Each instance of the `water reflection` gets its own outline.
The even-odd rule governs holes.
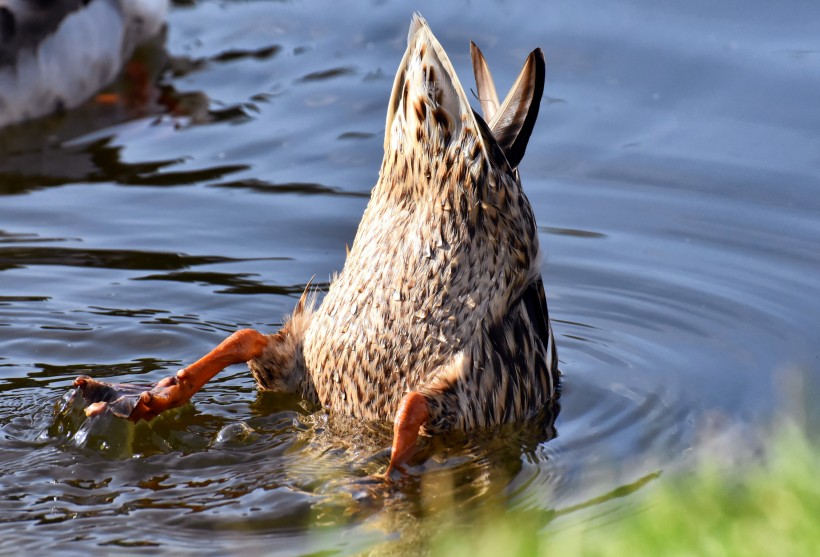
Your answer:
[[[194,124],[217,123],[239,123],[250,118],[249,114],[258,110],[253,103],[211,108],[209,98],[201,92],[179,92],[168,80],[169,75],[179,79],[206,67],[209,62],[226,63],[247,58],[263,60],[274,56],[280,48],[275,45],[253,50],[228,50],[208,59],[169,56],[165,48],[166,35],[162,34],[135,51],[129,67],[139,67],[139,71],[124,71],[120,78],[102,92],[119,101],[113,104],[89,101],[77,109],[0,130],[0,195],[20,194],[50,186],[58,186],[75,182],[117,182],[123,184],[158,185],[187,185],[220,178],[247,169],[246,165],[222,166],[192,171],[174,172],[167,169],[180,163],[179,159],[130,164],[121,160],[122,145],[117,145],[115,135],[100,135],[96,132],[139,117],[156,116],[159,123],[165,114],[179,127]]]
[[[255,294],[272,294],[287,295],[300,294],[305,289],[299,290],[299,286],[283,286],[267,284],[248,278],[253,275],[239,273],[195,272],[189,271],[150,275],[135,278],[134,280],[173,281],[191,284],[197,284],[213,286],[224,286],[228,288],[214,290],[215,293],[240,294],[250,295]],[[316,283],[317,288],[327,288],[330,283]]]
[[[228,182],[224,182],[213,184],[213,187],[217,187],[229,189],[246,189],[261,193],[273,193],[286,194],[293,193],[307,195],[336,195],[369,198],[369,194],[358,192],[347,192],[336,188],[314,183],[288,183],[272,184],[256,179],[247,179]]]
[[[50,186],[60,186],[75,182],[118,182],[124,185],[151,185],[174,186],[195,184],[202,181],[215,180],[247,169],[246,165],[225,165],[204,169],[178,172],[169,170],[182,161],[170,160],[131,164],[121,161],[122,146],[112,144],[114,138],[109,136],[87,144],[75,143],[54,147],[46,146],[41,151],[7,155],[0,167],[0,195],[20,194]]]
[[[185,254],[118,250],[88,250],[65,248],[37,247],[9,247],[0,249],[0,269],[8,269],[23,268],[36,265],[89,267],[113,269],[150,270],[173,270],[184,269],[195,266],[234,262],[238,260],[220,256],[190,256]]]

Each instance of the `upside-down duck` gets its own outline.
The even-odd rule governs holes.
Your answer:
[[[116,78],[138,45],[160,32],[165,22],[169,0],[0,0],[0,127],[43,116],[80,105]]]
[[[167,409],[185,404],[207,381],[228,365],[246,361],[260,388],[296,393],[330,411],[368,420],[392,421],[394,434],[388,472],[401,471],[413,453],[420,432],[432,435],[454,430],[467,430],[533,418],[558,395],[558,361],[539,266],[539,243],[533,211],[521,185],[517,171],[537,116],[546,71],[540,48],[531,53],[507,98],[500,104],[485,59],[474,43],[470,46],[483,118],[474,112],[447,56],[425,21],[416,14],[409,29],[408,46],[398,70],[389,103],[381,171],[344,266],[319,306],[307,287],[291,316],[277,333],[265,335],[250,329],[237,331],[201,359],[141,394],[130,387],[105,384],[84,376],[74,382],[92,404],[85,410],[88,415],[109,411],[132,420],[149,419]]]

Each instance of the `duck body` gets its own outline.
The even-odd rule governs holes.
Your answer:
[[[419,432],[432,434],[477,428],[528,419],[540,413],[558,394],[558,362],[539,266],[540,250],[535,220],[517,171],[536,118],[544,84],[544,60],[540,50],[533,51],[504,103],[499,103],[485,60],[474,44],[472,55],[484,119],[473,111],[446,54],[421,16],[415,16],[409,31],[408,46],[397,73],[387,113],[383,164],[344,266],[319,306],[307,288],[290,318],[276,334],[265,335],[249,329],[234,333],[207,355],[136,398],[115,387],[81,376],[76,383],[92,403],[85,413],[110,411],[133,420],[148,419],[187,400],[226,365],[246,361],[260,388],[296,393],[332,411],[367,420],[394,421],[393,448],[389,470],[400,469],[412,455]]]
[[[115,79],[137,46],[158,33],[163,27],[170,0],[0,0],[0,127],[47,115],[53,112],[78,106]]]
[[[539,244],[534,216],[519,179],[485,121],[472,111],[446,54],[423,20],[416,18],[410,31],[409,45],[396,77],[386,125],[385,154],[378,180],[341,273],[333,281],[319,309],[300,309],[297,321],[289,325],[290,333],[302,337],[302,393],[333,411],[372,420],[391,420],[407,392],[421,391],[430,405],[430,416],[424,426],[430,434],[453,429],[463,430],[522,419],[540,410],[556,394],[557,361],[539,267]],[[282,366],[267,365],[264,357],[250,364],[261,386],[277,386],[267,378],[278,375]]]

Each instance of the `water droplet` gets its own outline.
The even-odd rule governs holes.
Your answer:
[[[228,424],[219,431],[213,443],[215,445],[238,444],[244,444],[255,439],[258,435],[249,425],[244,422]]]

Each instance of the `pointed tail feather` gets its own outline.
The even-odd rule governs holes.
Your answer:
[[[486,122],[490,122],[498,111],[500,104],[491,73],[482,52],[475,43],[470,41],[471,53],[471,57],[477,89],[478,99],[481,105],[483,116]]]
[[[475,44],[471,42],[471,55],[479,98],[484,116],[497,142],[503,151],[511,167],[516,168],[523,157],[537,118],[544,87],[545,73],[545,62],[543,52],[539,49],[534,50],[529,56],[515,83],[503,102],[499,105],[495,86],[489,68],[481,51]]]

